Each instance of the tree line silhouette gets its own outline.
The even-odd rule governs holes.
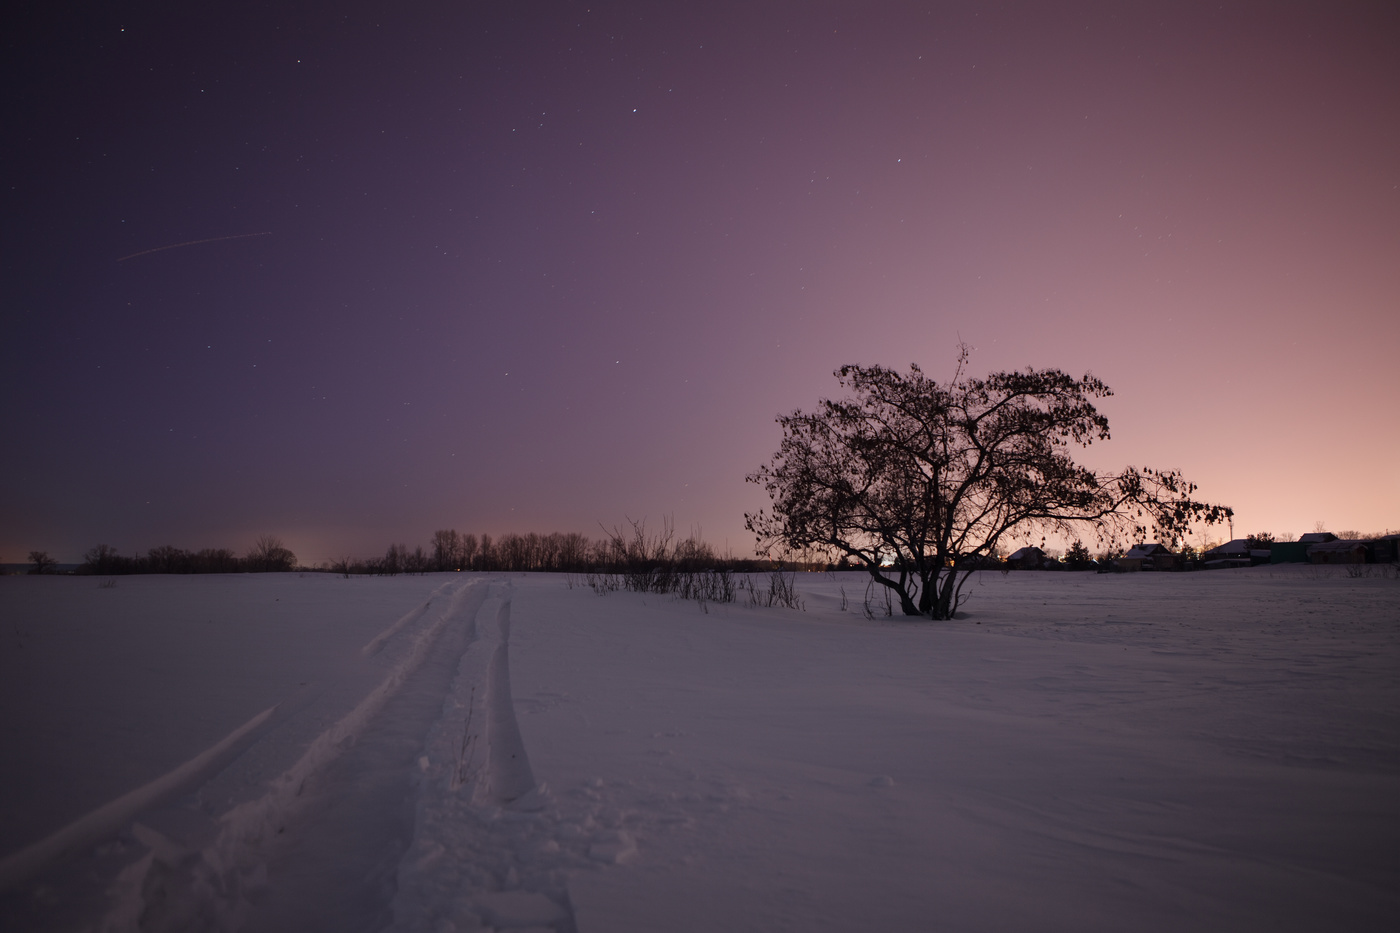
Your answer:
[[[100,544],[86,551],[76,573],[91,575],[167,574],[243,573],[250,572],[287,572],[299,569],[296,556],[274,535],[263,535],[242,558],[228,548],[215,548],[191,551],[169,545],[152,548],[144,555],[124,555],[110,545]]]
[[[771,569],[776,561],[721,556],[696,533],[677,541],[671,521],[664,521],[661,533],[648,533],[644,521],[629,521],[627,529],[616,527],[598,540],[579,533],[508,533],[495,538],[445,528],[434,533],[428,548],[391,545],[381,557],[362,559],[344,557],[331,562],[329,570],[344,575],[386,575],[460,571],[501,572],[609,573],[641,572],[640,568],[674,571],[723,570],[734,572],[751,572]]]
[[[742,573],[766,571],[780,565],[796,569],[818,569],[802,563],[721,556],[696,534],[677,540],[671,522],[664,522],[661,533],[648,533],[644,522],[630,520],[626,528],[617,527],[597,539],[578,533],[509,533],[494,537],[443,529],[435,532],[428,547],[391,544],[381,556],[365,558],[346,556],[316,567],[301,566],[293,552],[275,535],[263,535],[242,557],[227,547],[191,551],[168,545],[150,549],[145,555],[124,555],[110,545],[100,544],[87,551],[76,573],[90,575],[243,573],[254,572],[329,572],[346,576],[416,574],[459,571],[641,574],[719,570]]]

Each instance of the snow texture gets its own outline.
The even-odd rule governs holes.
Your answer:
[[[946,624],[863,616],[857,574],[800,576],[806,611],[690,603],[620,592],[599,597],[559,576],[448,575],[372,580],[276,575],[227,578],[128,578],[103,591],[90,579],[0,579],[6,638],[0,657],[0,778],[0,928],[59,931],[552,931],[556,933],[715,930],[1392,930],[1400,911],[1400,582],[1300,566],[1183,574],[978,573],[967,613]]]

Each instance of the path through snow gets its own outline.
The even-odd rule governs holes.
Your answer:
[[[171,801],[177,791],[189,792],[277,711],[266,710],[209,750],[151,782],[0,861],[0,879],[7,883],[6,922],[29,926],[43,915],[43,897],[26,902],[12,891],[81,849],[123,829],[144,853],[124,866],[106,888],[107,906],[96,928],[104,933],[258,930],[268,933],[409,931],[542,928],[564,933],[575,930],[562,873],[516,870],[523,848],[537,847],[551,824],[547,791],[535,784],[511,700],[508,651],[512,586],[508,583],[458,580],[441,585],[420,605],[364,645],[362,656],[394,655],[385,675],[355,706],[309,742],[301,756],[260,794],[211,819],[198,793]],[[438,857],[449,848],[470,855],[471,870],[463,874]],[[70,918],[74,929],[93,928]]]

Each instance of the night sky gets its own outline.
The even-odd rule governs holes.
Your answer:
[[[1400,8],[1392,3],[588,3],[171,3],[33,4],[5,25],[0,354],[5,433],[0,468],[0,561],[20,561],[34,548],[71,562],[99,542],[130,553],[159,545],[247,548],[258,534],[278,533],[305,563],[426,543],[433,530],[600,533],[629,516],[699,530],[721,550],[752,553],[741,514],[767,502],[743,477],[770,457],[780,439],[774,416],[839,392],[831,371],[843,363],[919,364],[936,378],[951,376],[960,339],[973,346],[972,372],[1052,366],[1105,379],[1114,440],[1090,451],[1093,465],[1177,467],[1236,512],[1235,533],[1400,528]]]

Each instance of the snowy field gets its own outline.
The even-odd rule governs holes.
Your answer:
[[[621,593],[599,596],[560,577],[457,574],[348,580],[325,575],[166,577],[0,578],[0,929],[15,930],[477,931],[788,931],[1387,930],[1400,925],[1400,581],[1294,566],[1192,574],[982,573],[959,620],[941,623],[863,617],[860,576],[799,575],[805,610],[708,605]]]

